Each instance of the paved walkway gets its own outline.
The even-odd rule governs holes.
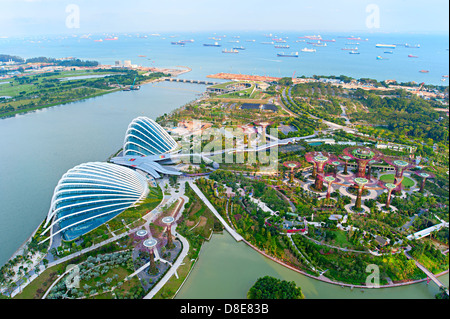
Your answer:
[[[167,282],[174,274],[177,277],[176,271],[178,268],[182,263],[184,259],[187,255],[189,251],[189,244],[187,240],[182,236],[175,231],[176,225],[173,225],[171,230],[175,237],[179,239],[181,241],[183,245],[183,249],[182,251],[173,265],[167,272],[164,276],[151,290],[143,299],[152,299],[155,295]]]
[[[217,211],[207,198],[205,196],[202,192],[192,180],[191,179],[188,183],[194,191],[205,204],[218,219],[222,224],[224,227],[236,241],[240,241],[243,240],[243,237],[237,233],[234,229],[230,227]]]

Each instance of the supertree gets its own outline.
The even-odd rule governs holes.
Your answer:
[[[289,182],[292,183],[293,183],[294,175],[294,170],[302,165],[298,162],[294,161],[286,161],[288,162],[284,162],[283,165],[284,166],[290,169],[290,175]]]
[[[266,141],[266,128],[272,124],[273,124],[273,121],[269,121],[263,122],[255,121],[254,124],[262,127],[262,135],[261,139],[264,144]]]
[[[148,231],[144,229],[140,229],[134,233],[130,233],[129,235],[133,240],[133,244],[135,249],[140,252],[149,254],[150,264],[150,273],[156,273],[157,269],[154,258],[154,250],[163,245],[162,241],[152,237],[152,236]]]
[[[251,138],[253,134],[256,134],[256,132],[255,128],[247,126],[239,126],[240,129],[242,129],[244,138],[244,145],[246,144],[247,148],[251,148]],[[246,143],[245,142],[246,139]]]
[[[340,155],[339,157],[344,160],[344,169],[343,174],[348,175],[348,161],[352,159],[353,158],[347,155]]]
[[[361,200],[364,187],[369,181],[365,178],[357,177],[353,179],[354,183],[358,186],[357,198],[355,203],[355,207],[357,211],[361,210]]]
[[[376,160],[382,156],[382,155],[379,151],[371,149],[367,147],[352,147],[344,149],[343,153],[347,156],[351,157],[353,159],[357,161],[358,168],[356,176],[358,177],[365,178],[366,176],[366,168],[368,163],[372,160]]]
[[[336,181],[336,178],[332,176],[323,176],[325,177],[320,177],[328,184],[327,186],[327,190],[326,199],[329,199],[331,195],[332,184]]]
[[[323,187],[323,182],[321,178],[319,178],[319,175],[323,175],[324,171],[325,165],[337,160],[337,158],[335,155],[324,152],[310,152],[305,154],[305,159],[309,162],[314,164],[313,174],[315,179],[315,189],[320,191]]]
[[[421,186],[420,187],[419,192],[423,193],[424,191],[425,183],[428,178],[435,178],[435,175],[433,173],[420,171],[416,171],[415,174],[422,178]]]
[[[148,248],[149,252],[150,260],[150,272],[152,273],[156,271],[156,265],[154,259],[154,250],[158,242],[157,240],[153,238],[149,238],[144,241],[143,244],[144,247]]]
[[[368,163],[367,178],[370,180],[371,179],[372,167],[373,164],[379,163],[379,161],[373,160],[369,161]]]
[[[396,194],[400,193],[402,189],[402,185],[403,175],[404,171],[410,168],[415,167],[415,164],[413,163],[402,160],[402,159],[385,156],[383,157],[384,161],[395,168],[395,175],[393,184],[397,185],[396,189],[393,190],[394,194]]]
[[[167,233],[168,237],[167,246],[169,249],[173,248],[172,236],[171,231],[171,227],[174,221],[174,219],[172,216],[169,216],[162,218],[161,222],[167,225]]]
[[[388,194],[385,206],[387,210],[390,206],[391,197],[392,191],[398,186],[392,183],[385,183],[379,180],[378,185],[388,190]]]
[[[333,177],[336,178],[337,174],[337,168],[341,163],[340,161],[336,160],[334,161],[333,161],[330,163],[333,167]]]

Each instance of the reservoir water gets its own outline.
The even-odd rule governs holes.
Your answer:
[[[438,286],[431,282],[427,286],[426,282],[394,288],[376,289],[364,289],[364,293],[358,288],[351,289],[318,281],[293,271],[263,256],[242,242],[237,242],[225,231],[224,234],[213,234],[211,241],[204,244],[201,249],[198,260],[185,283],[176,296],[179,299],[206,299],[210,298],[227,299],[236,299],[245,298],[248,291],[258,278],[267,275],[289,281],[295,281],[308,299],[324,299],[345,298],[354,299],[358,298],[377,299],[434,299],[434,295],[439,291]],[[438,277],[441,282],[448,286],[449,278],[448,274]]]

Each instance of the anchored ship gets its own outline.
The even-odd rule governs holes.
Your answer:
[[[278,48],[282,48],[287,49],[291,47],[288,45],[276,45],[273,47]]]
[[[239,51],[235,49],[231,49],[231,50],[224,49],[223,51],[222,49],[222,53],[239,53]]]
[[[396,45],[388,44],[376,44],[376,47],[379,48],[396,48]]]
[[[300,51],[305,52],[316,52],[316,49],[311,49],[304,47],[306,48],[304,48]]]
[[[280,57],[298,57],[298,52],[287,54],[286,54],[283,52],[279,53],[277,53],[277,56]]]
[[[205,46],[218,47],[222,46],[217,42],[215,42],[212,44],[206,43],[202,45]]]

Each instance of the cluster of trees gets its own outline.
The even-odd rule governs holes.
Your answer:
[[[351,113],[353,120],[361,121],[360,120],[366,121],[372,124],[386,125],[387,129],[391,131],[397,136],[406,136],[425,140],[430,139],[435,142],[441,142],[448,146],[449,130],[449,126],[448,121],[439,120],[441,114],[433,109],[440,106],[435,102],[429,101],[413,96],[407,96],[403,90],[397,90],[397,97],[382,97],[375,93],[368,92],[361,89],[357,89],[353,96],[363,104],[368,107],[370,112],[366,112]]]
[[[33,57],[35,58],[30,58],[25,61],[27,63],[51,63],[58,66],[68,66],[87,67],[94,67],[99,65],[99,61],[85,61],[78,59],[59,60],[59,59],[44,57]]]
[[[74,298],[89,297],[109,291],[114,287],[122,288],[123,282],[119,280],[119,274],[111,274],[111,276],[105,276],[111,271],[120,267],[127,269],[131,273],[134,269],[133,262],[131,256],[131,252],[127,251],[128,252],[118,252],[95,256],[89,256],[86,261],[78,266],[79,273],[80,287],[76,288],[67,287],[66,280],[62,280],[52,288],[47,298],[49,299]],[[126,296],[128,294],[121,292]]]
[[[300,287],[297,287],[294,281],[289,282],[287,281],[268,276],[263,276],[265,277],[258,278],[254,285],[249,289],[247,296],[248,299],[303,299],[305,298]]]
[[[413,247],[409,252],[411,255],[428,269],[434,273],[437,273],[442,271],[448,269],[449,263],[448,257],[440,252],[434,245],[431,241],[425,241],[416,241],[413,243]]]
[[[15,62],[24,62],[24,59],[18,56],[9,55],[5,54],[0,54],[0,62],[7,62],[11,60]]]
[[[306,117],[291,117],[284,121],[284,125],[290,125],[294,126],[297,130],[288,132],[288,134],[284,134],[283,132],[279,131],[279,138],[282,139],[294,137],[299,137],[303,136],[312,135],[317,127],[317,125],[316,121],[310,118]]]

